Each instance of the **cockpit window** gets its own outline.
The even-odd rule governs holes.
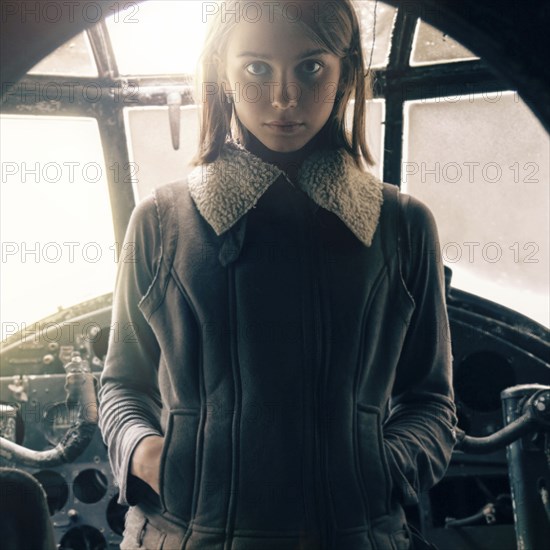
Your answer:
[[[422,20],[412,4],[399,9],[373,0],[358,0],[355,4],[360,17],[366,63],[373,69],[375,98],[369,102],[369,144],[377,163],[371,170],[384,181],[401,186],[403,190],[422,199],[434,213],[440,231],[442,262],[453,270],[453,286],[510,307],[545,325],[550,325],[547,282],[550,277],[548,252],[549,218],[548,210],[549,136],[521,100],[484,61],[451,38]],[[14,85],[7,95],[2,144],[12,151],[2,159],[11,163],[18,146],[32,162],[41,142],[43,163],[56,158],[64,146],[50,136],[45,124],[64,125],[67,144],[81,147],[79,162],[102,162],[104,178],[95,185],[97,218],[96,231],[102,231],[109,218],[107,250],[113,243],[109,201],[111,197],[118,239],[122,239],[124,225],[134,204],[148,195],[154,187],[185,177],[192,168],[189,163],[197,150],[199,114],[192,86],[208,18],[205,10],[216,9],[216,2],[154,0],[143,2],[114,3],[110,17],[66,43],[28,73],[19,86]],[[48,212],[66,211],[58,206],[70,200],[75,204],[90,191],[76,186],[58,196],[59,185],[49,184],[27,186],[7,185],[2,181],[3,208],[11,209],[17,201],[42,199],[41,218],[34,217],[35,228],[48,223]],[[107,281],[95,287],[98,293],[112,290],[115,269],[114,256],[104,266],[85,264],[94,282]],[[9,216],[2,221],[8,239],[21,241],[17,234],[32,225],[22,217],[8,222]],[[3,265],[2,291],[8,292],[16,278],[10,263]],[[35,120],[31,140],[11,128],[21,127],[23,119]],[[96,129],[80,130],[76,120],[94,122]],[[66,293],[51,308],[71,302],[73,296]],[[33,300],[13,301],[18,312]],[[74,85],[65,85],[65,75],[79,76]],[[66,236],[84,225],[73,222]],[[88,147],[88,136],[94,134],[94,147]],[[10,115],[29,114],[9,122]],[[38,274],[34,280],[51,281]],[[59,161],[74,160],[70,154]],[[78,239],[91,240],[87,233]],[[12,140],[12,131],[21,135]],[[47,197],[39,194],[47,187]]]
[[[411,66],[419,66],[445,62],[470,60],[479,59],[474,54],[447,35],[420,19],[418,19],[412,49],[410,62]]]
[[[168,107],[138,107],[125,109],[125,126],[128,138],[128,145],[132,166],[137,167],[132,179],[136,202],[148,196],[153,189],[169,181],[174,181],[184,179],[192,168],[189,163],[196,153],[199,136],[199,113],[196,105],[189,105],[180,108],[180,126],[185,129],[185,139],[181,141],[179,149],[174,151],[171,141]],[[159,166],[162,166],[162,175],[159,174]]]
[[[416,196],[429,205],[437,221],[441,242],[441,258],[453,271],[452,286],[483,296],[529,316],[546,325],[550,308],[548,297],[550,234],[548,210],[550,172],[550,137],[518,95],[512,92],[496,92],[406,102],[405,107],[405,135],[402,177],[402,190]]]
[[[35,75],[49,75],[83,77],[97,77],[98,73],[87,34],[83,32],[77,35],[72,39],[58,48],[30,70],[28,74]]]
[[[116,59],[119,75],[151,75],[194,74],[206,31],[208,19],[218,7],[215,2],[184,1],[184,2],[156,0],[139,4],[129,3],[122,11],[115,11],[106,21]],[[387,65],[394,22],[397,9],[381,3],[376,6],[376,27],[374,27],[375,17],[374,2],[356,2],[363,31],[365,56],[373,68],[383,67]],[[257,7],[251,2],[248,8],[243,4],[243,17],[257,18]],[[376,39],[373,43],[373,28],[376,28]]]
[[[171,141],[168,107],[125,107],[125,125],[128,138],[128,145],[131,164],[134,168],[132,180],[136,202],[146,197],[155,188],[169,181],[183,180],[193,168],[189,163],[197,152],[199,133],[199,114],[197,105],[188,105],[180,108],[180,126],[185,129],[185,139],[181,141],[179,149],[174,151]],[[368,102],[367,115],[369,119],[368,132],[368,142],[377,163],[369,170],[378,177],[382,179],[383,167],[383,152],[385,104],[384,99],[376,99]],[[350,121],[353,114],[353,108],[351,104],[347,114]],[[159,167],[162,167],[162,177],[159,177]]]
[[[114,234],[105,165],[97,123],[91,118],[2,115],[0,129],[0,153],[2,164],[0,233],[2,238],[2,261],[0,295],[0,313],[3,338],[58,310],[112,291],[116,267]]]
[[[151,75],[194,74],[205,34],[208,14],[203,12],[216,6],[214,2],[187,1],[180,2],[157,0],[138,4],[130,2],[124,10],[114,12],[106,21],[119,73],[123,75]]]
[[[393,7],[383,3],[377,3],[370,1],[356,2],[355,5],[360,18],[361,32],[363,43],[363,49],[367,66],[370,63],[371,68],[381,68],[387,66],[389,57],[391,42],[397,10]]]

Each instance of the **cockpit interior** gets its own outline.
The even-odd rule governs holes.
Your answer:
[[[409,523],[441,550],[538,550],[547,546],[550,535],[550,419],[542,414],[550,392],[550,65],[544,52],[549,52],[550,5],[545,0],[355,0],[363,32],[363,47],[374,79],[373,97],[367,101],[368,141],[376,161],[371,171],[379,178],[426,202],[439,225],[453,357],[453,382],[459,422],[466,444],[455,451],[444,479],[406,510]],[[13,0],[2,2],[0,150],[1,175],[0,354],[0,466],[18,469],[36,479],[46,493],[47,518],[54,546],[60,550],[119,549],[127,508],[117,503],[118,494],[101,434],[95,429],[71,461],[51,461],[39,453],[55,450],[78,420],[78,409],[68,397],[68,375],[76,363],[85,363],[97,386],[111,337],[134,339],[133,327],[112,324],[112,294],[118,263],[131,260],[135,251],[121,244],[134,206],[159,185],[187,177],[198,140],[199,123],[194,74],[205,30],[204,10],[217,8],[219,1],[183,0],[38,2]],[[21,526],[29,504],[9,489],[2,489],[2,531],[8,532],[11,519]],[[535,427],[503,445],[487,440],[519,418],[541,414]],[[23,461],[4,442],[29,450]],[[35,548],[29,538],[12,548]]]

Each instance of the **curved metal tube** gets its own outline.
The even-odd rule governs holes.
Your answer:
[[[454,449],[473,454],[487,454],[503,448],[523,436],[530,432],[537,423],[530,413],[526,413],[495,433],[485,437],[474,437],[466,435],[464,431],[457,429],[457,443]]]
[[[472,437],[467,435],[463,430],[457,429],[457,442],[455,449],[466,453],[475,454],[486,454],[503,448],[529,433],[538,429],[543,428],[548,429],[550,416],[550,388],[541,385],[539,389],[529,398],[524,407],[524,413],[520,416],[495,433],[485,437]]]
[[[53,450],[41,451],[30,450],[7,439],[0,437],[0,457],[18,465],[40,468],[51,467],[66,463],[73,462],[87,447],[97,429],[98,409],[95,387],[95,380],[86,363],[76,354],[65,367],[67,373],[65,387],[67,394],[66,403],[71,406],[78,405],[78,412],[76,420]]]

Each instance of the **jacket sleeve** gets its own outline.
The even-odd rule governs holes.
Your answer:
[[[413,197],[404,194],[400,196],[401,205],[399,217],[399,250],[402,279],[415,305],[396,370],[396,374],[389,406],[389,415],[384,425],[384,440],[388,461],[395,487],[401,494],[403,504],[415,504],[418,500],[418,494],[429,489],[442,478],[448,466],[456,439],[456,411],[453,394],[451,369],[452,361],[449,325],[446,308],[444,274],[437,228],[432,214],[426,206]]]
[[[161,402],[158,388],[157,371],[160,354],[159,345],[152,330],[137,305],[146,295],[153,285],[162,250],[155,202],[152,196],[138,204],[131,216],[120,256],[113,299],[112,321],[107,354],[101,378],[101,387],[99,391],[99,426],[104,441],[108,448],[109,459],[115,480],[119,487],[119,504],[132,505],[137,501],[137,492],[146,484],[129,473],[131,456],[138,443],[147,435],[162,435],[159,421],[161,408]]]

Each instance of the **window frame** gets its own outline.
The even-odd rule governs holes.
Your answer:
[[[97,118],[107,166],[116,164],[121,170],[109,172],[109,186],[116,240],[121,243],[135,202],[132,185],[120,183],[131,181],[131,168],[124,122],[124,108],[130,106],[165,106],[167,93],[180,92],[183,106],[193,103],[193,86],[190,78],[182,75],[162,77],[120,77],[106,23],[103,19],[87,31],[98,72],[98,77],[59,78],[47,75],[26,75],[7,95],[3,108],[6,114],[21,113],[22,105],[26,114],[49,114],[57,116],[89,116]],[[510,86],[501,78],[495,75],[483,60],[455,61],[423,66],[410,66],[410,60],[418,16],[390,1],[397,9],[390,47],[389,60],[386,67],[374,69],[374,99],[385,99],[385,119],[383,173],[384,181],[399,186],[402,178],[404,107],[404,101],[441,97],[441,89],[444,88],[446,95],[457,95],[464,92],[464,82],[468,83],[470,93],[491,93],[510,90]],[[49,82],[59,82],[62,92],[60,97],[53,100],[39,96],[35,90],[42,90]],[[101,91],[99,99],[90,103],[85,97],[91,84]]]

